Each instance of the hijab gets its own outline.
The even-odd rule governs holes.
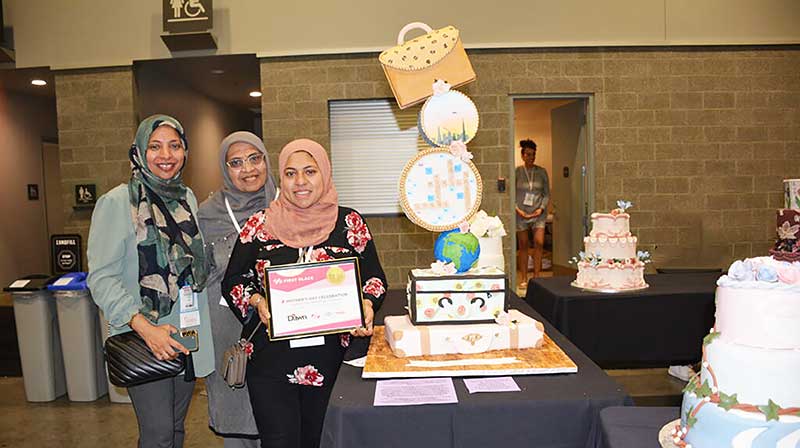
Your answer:
[[[289,158],[292,154],[302,151],[309,153],[316,162],[323,180],[323,192],[319,200],[308,208],[302,209],[288,201],[288,194],[281,194],[278,199],[273,201],[266,211],[265,230],[286,245],[295,248],[302,248],[316,245],[326,240],[335,227],[338,215],[338,196],[333,182],[331,164],[325,149],[318,143],[309,139],[297,139],[287,144],[282,150],[279,157],[279,174],[281,181]]]
[[[219,162],[223,177],[223,184],[222,189],[213,194],[201,204],[198,214],[199,222],[206,242],[213,246],[214,251],[220,250],[227,253],[214,255],[216,265],[211,274],[211,281],[220,281],[227,268],[227,261],[236,239],[232,238],[239,233],[234,226],[225,203],[227,199],[236,220],[241,227],[251,215],[267,208],[269,204],[276,197],[276,187],[271,171],[266,149],[261,139],[253,133],[244,131],[238,131],[227,136],[220,144],[219,157]],[[248,143],[265,156],[267,178],[264,186],[256,192],[242,192],[236,188],[229,174],[226,163],[228,151],[234,143]]]
[[[141,122],[129,152],[132,171],[128,189],[137,243],[140,293],[142,301],[141,313],[154,322],[171,312],[173,304],[178,300],[180,287],[191,286],[193,291],[200,291],[206,286],[207,270],[202,239],[196,219],[188,202],[188,190],[182,179],[182,172],[186,162],[172,179],[162,179],[153,173],[147,165],[146,153],[151,135],[160,126],[169,126],[177,132],[188,156],[188,145],[182,125],[174,118],[164,115],[152,115]]]

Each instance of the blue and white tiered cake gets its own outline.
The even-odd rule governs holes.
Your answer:
[[[740,448],[800,448],[800,262],[778,261],[768,256],[733,262],[729,271],[717,281],[715,326],[703,342],[703,359],[701,372],[691,380],[685,389],[680,426],[673,430],[673,441],[680,447],[707,448],[729,447]]]

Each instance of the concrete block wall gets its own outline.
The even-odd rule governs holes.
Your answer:
[[[98,197],[120,183],[127,182],[130,176],[128,153],[136,127],[135,119],[133,74],[131,68],[127,68],[72,71],[56,73],[55,80],[60,159],[65,220],[65,233],[76,233],[83,236],[84,251],[88,240],[88,232],[92,210],[73,210],[75,184],[96,183]]]
[[[517,150],[510,140],[510,95],[550,93],[591,93],[594,97],[594,132],[595,210],[611,209],[618,198],[632,201],[632,231],[639,236],[640,246],[653,252],[655,266],[705,266],[724,267],[735,258],[765,254],[774,237],[775,209],[781,206],[781,179],[800,175],[800,46],[751,48],[735,47],[708,48],[483,50],[469,52],[478,80],[460,89],[474,100],[482,117],[479,133],[469,145],[481,174],[490,187],[485,190],[482,208],[499,215],[510,229],[512,214],[510,194],[495,191],[492,179],[512,176],[511,151]],[[277,151],[294,137],[310,137],[329,147],[328,100],[382,98],[393,96],[375,55],[268,59],[261,61],[264,138],[275,167]],[[434,235],[410,223],[405,217],[368,219],[392,287],[402,287],[408,269],[431,263]],[[510,262],[511,240],[505,241],[506,259]]]

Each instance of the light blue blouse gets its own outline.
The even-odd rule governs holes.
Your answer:
[[[127,185],[122,183],[98,199],[92,217],[88,241],[87,255],[89,270],[87,281],[95,303],[99,306],[110,325],[110,335],[132,331],[128,324],[134,315],[138,313],[142,303],[139,292],[137,243]],[[196,377],[208,376],[214,369],[214,351],[211,336],[207,290],[198,293],[201,324],[199,330],[199,348],[192,355]],[[169,324],[180,329],[179,304],[176,304],[171,313],[160,317],[157,324]],[[197,201],[193,192],[188,188],[187,199],[194,216],[197,212]]]

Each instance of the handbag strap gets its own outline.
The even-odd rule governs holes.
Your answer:
[[[251,342],[251,340],[260,326],[261,326],[262,322],[260,319],[257,325],[254,329],[250,335],[246,340],[247,342]]]
[[[432,28],[426,24],[421,22],[412,22],[404,26],[400,31],[397,38],[397,44],[402,45],[405,41],[405,34],[414,29],[420,29],[424,30],[426,34],[432,32]]]

